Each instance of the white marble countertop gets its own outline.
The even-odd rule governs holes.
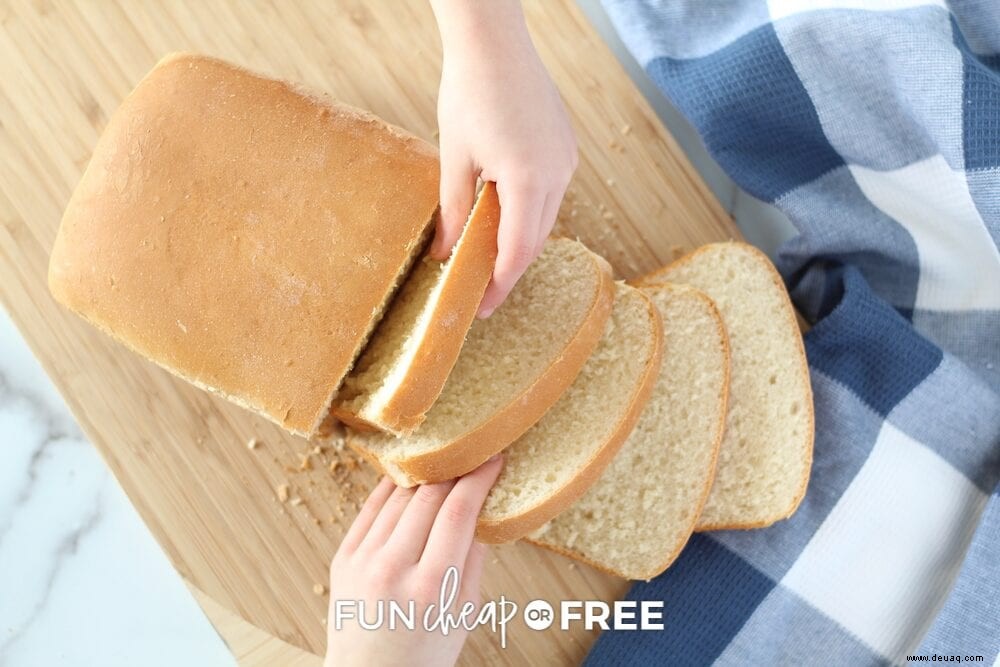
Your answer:
[[[0,581],[0,667],[48,667],[53,665],[150,666],[163,665],[232,665],[236,663],[96,452],[85,440],[66,407],[4,311],[0,310]],[[710,158],[690,126],[662,96],[625,51],[596,0],[578,1],[725,207],[732,213],[748,239],[770,253],[790,234],[790,226],[775,209],[739,191]]]
[[[204,665],[236,665],[233,658],[95,450],[84,438],[65,405],[5,312],[0,310],[0,559],[0,667],[47,667],[53,665],[149,666]]]

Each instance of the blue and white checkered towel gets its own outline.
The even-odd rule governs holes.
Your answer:
[[[695,125],[713,156],[741,187],[784,212],[800,233],[780,249],[778,263],[799,309],[816,325],[805,337],[816,401],[816,454],[809,491],[795,517],[765,530],[696,535],[671,569],[652,582],[636,584],[630,597],[665,601],[665,631],[605,631],[589,655],[589,664],[903,664],[910,655],[983,656],[982,664],[995,664],[1000,646],[1000,108],[1000,1],[988,0],[949,3],[912,0],[605,0],[606,8],[623,39],[654,81]]]

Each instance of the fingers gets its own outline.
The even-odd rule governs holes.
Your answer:
[[[454,480],[446,482],[420,486],[413,495],[386,543],[386,547],[398,560],[415,564],[420,558],[435,519],[442,505],[455,484]]]
[[[443,503],[433,523],[420,563],[434,570],[442,570],[452,565],[464,565],[473,541],[478,516],[484,501],[502,469],[501,457],[497,456],[489,460],[474,471],[459,479]]]
[[[339,551],[345,553],[355,550],[367,534],[372,525],[385,503],[396,487],[388,476],[384,476],[368,497],[362,508],[349,529],[340,546]]]
[[[492,279],[486,290],[477,315],[482,318],[488,317],[506,298],[530,263],[534,260],[540,222],[546,199],[546,190],[532,183],[513,184],[508,180],[497,184],[501,215],[498,234],[498,252]]]
[[[439,260],[445,260],[460,236],[474,203],[477,175],[472,163],[465,157],[446,157],[443,152],[441,164],[440,192],[441,212],[429,253],[432,258]]]
[[[415,488],[396,487],[384,504],[367,533],[360,543],[359,548],[370,552],[381,548],[390,536],[411,499],[416,492]]]
[[[555,224],[562,201],[565,195],[567,185],[552,191],[547,195],[540,222],[535,248],[535,259],[539,256],[544,248],[544,244],[551,232]]]
[[[460,598],[461,602],[470,601],[474,603],[479,603],[479,586],[487,550],[486,545],[474,541],[466,558],[464,566],[461,571]]]

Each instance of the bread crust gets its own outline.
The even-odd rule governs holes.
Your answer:
[[[476,538],[483,543],[503,543],[518,539],[538,528],[563,511],[582,496],[594,484],[617,453],[631,432],[650,398],[659,375],[663,351],[663,324],[658,309],[645,294],[637,289],[636,294],[643,299],[651,323],[652,349],[637,383],[634,387],[626,410],[622,414],[607,440],[601,444],[575,475],[561,488],[541,502],[519,514],[497,520],[488,520],[481,517],[477,523]]]
[[[364,112],[306,92],[292,84],[260,76],[219,60],[192,54],[174,54],[163,59],[138,85],[112,117],[65,212],[49,263],[49,287],[56,299],[129,347],[175,374],[268,417],[294,434],[311,435],[325,416],[334,393],[427,236],[438,201],[439,168],[435,147]]]
[[[600,256],[589,253],[600,278],[599,288],[594,292],[587,314],[580,327],[564,350],[532,384],[499,411],[470,431],[436,449],[409,458],[392,461],[399,471],[387,471],[399,486],[412,486],[449,480],[470,472],[515,440],[537,422],[571,384],[601,339],[614,302],[614,281],[610,265]],[[360,439],[348,436],[347,445],[371,459]]]
[[[710,524],[698,522],[695,532],[704,532],[722,530],[741,530],[767,527],[794,514],[804,497],[811,472],[815,431],[815,414],[809,368],[795,310],[780,275],[768,257],[756,247],[736,240],[705,245],[665,266],[637,279],[637,285],[646,286],[669,281],[664,277],[669,271],[692,261],[695,257],[722,247],[735,247],[754,256],[766,269],[774,285],[781,297],[783,316],[789,331],[795,331],[796,360],[805,391],[804,401],[808,407],[808,428],[801,447],[804,470],[798,487],[787,508],[781,512],[752,521],[736,521]]]
[[[731,372],[728,334],[720,314],[713,301],[701,291],[691,286],[671,283],[642,286],[643,291],[664,289],[674,292],[684,292],[700,300],[712,314],[725,363],[723,381],[717,398],[718,416],[715,435],[711,447],[711,458],[702,488],[688,526],[684,531],[685,537],[677,542],[657,566],[645,571],[625,572],[590,558],[580,552],[530,537],[524,539],[530,543],[585,563],[599,570],[622,578],[647,581],[657,576],[667,569],[678,557],[694,532],[695,526],[710,492],[714,479],[719,453],[724,435],[727,414]],[[664,328],[670,323],[664,322]]]
[[[411,434],[425,420],[426,414],[440,394],[456,361],[492,275],[497,254],[497,240],[500,217],[500,208],[495,183],[487,182],[483,187],[472,211],[460,243],[451,259],[451,272],[434,307],[430,325],[421,339],[412,362],[400,386],[376,415],[366,415],[345,404],[338,405],[333,413],[348,425],[366,427],[400,436]]]

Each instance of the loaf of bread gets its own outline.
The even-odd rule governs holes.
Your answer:
[[[583,495],[612,460],[642,414],[659,375],[663,344],[663,330],[658,310],[643,292],[624,284],[617,284],[614,306],[602,339],[572,384],[542,419],[504,451],[504,468],[482,507],[477,526],[477,540],[488,543],[508,542],[520,538],[543,525]]]
[[[814,430],[812,392],[802,338],[790,300],[777,271],[762,251],[743,243],[730,242],[707,245],[641,280],[644,285],[668,282],[684,283],[702,290],[715,302],[727,330],[731,348],[732,376],[726,430],[720,453],[715,481],[697,526],[697,531],[764,527],[793,514],[805,493],[811,467]]]
[[[368,429],[372,428],[399,436],[410,434],[424,421],[426,414],[441,392],[458,356],[492,274],[497,253],[497,238],[500,214],[495,183],[485,183],[464,230],[446,263],[437,262],[426,257],[417,263],[344,385],[332,415],[355,428]]]
[[[730,367],[728,340],[720,315],[709,298],[696,289],[678,284],[644,288],[663,318],[663,360],[653,394],[632,433],[598,480],[581,499],[529,537],[531,541],[627,579],[650,579],[665,570],[679,554],[692,533],[712,484],[726,417]]]
[[[397,485],[407,486],[447,480],[472,470],[515,440],[543,416],[573,381],[601,339],[614,300],[614,284],[608,263],[576,241],[557,239],[548,241],[540,257],[531,265],[502,306],[490,318],[474,322],[457,361],[439,397],[416,432],[403,438],[377,433],[351,433],[346,442],[391,477]]]
[[[425,245],[438,201],[439,164],[435,147],[366,113],[208,57],[181,54],[166,57],[142,80],[111,119],[65,212],[50,260],[49,287],[56,299],[129,347],[190,382],[220,394],[305,437],[316,433],[337,391],[404,276]]]

